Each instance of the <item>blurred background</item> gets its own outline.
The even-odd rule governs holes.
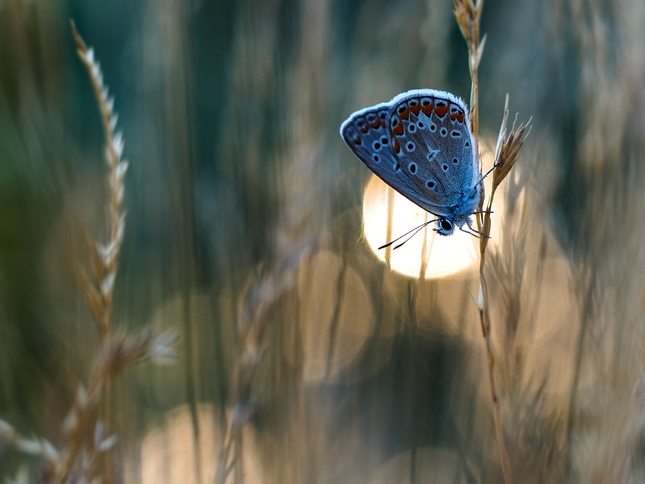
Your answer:
[[[372,250],[387,239],[370,240],[363,216],[370,173],[340,140],[339,124],[353,112],[414,88],[444,89],[469,101],[470,89],[467,50],[448,0],[176,0],[89,2],[66,0],[0,0],[0,417],[22,432],[65,446],[63,425],[79,386],[89,377],[100,342],[77,275],[89,263],[88,238],[105,239],[107,191],[103,130],[91,84],[74,48],[69,19],[94,49],[115,102],[130,167],[125,184],[126,231],[115,288],[113,327],[126,336],[150,327],[180,331],[177,362],[169,367],[141,363],[112,383],[110,430],[119,437],[110,461],[113,483],[502,483],[492,413],[486,355],[477,310],[468,290],[478,293],[477,260],[419,279],[418,248],[402,246],[399,257],[412,259],[412,272],[391,268]],[[640,0],[487,0],[481,22],[487,41],[480,69],[480,140],[485,168],[489,165],[508,92],[511,115],[534,126],[492,219],[496,231],[487,263],[502,421],[514,482],[645,482],[645,307],[645,163],[645,4]],[[43,463],[0,441],[0,478],[38,482]]]

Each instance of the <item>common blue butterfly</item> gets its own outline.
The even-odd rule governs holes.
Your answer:
[[[437,216],[435,231],[442,235],[451,235],[456,227],[465,232],[463,225],[478,233],[471,225],[470,216],[474,214],[483,195],[482,180],[475,139],[471,132],[468,109],[464,101],[450,93],[431,89],[419,89],[399,94],[390,101],[360,110],[354,113],[341,125],[340,134],[352,151],[370,170],[391,187],[423,209]]]

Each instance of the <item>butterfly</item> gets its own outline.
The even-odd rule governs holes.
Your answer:
[[[353,152],[373,173],[399,193],[426,211],[435,214],[436,218],[411,231],[416,233],[430,223],[436,222],[437,226],[434,230],[442,236],[452,235],[456,227],[467,233],[484,235],[472,227],[471,216],[476,213],[484,193],[476,142],[471,130],[467,107],[463,100],[447,92],[430,89],[419,89],[399,94],[390,101],[357,111],[341,124],[340,135]],[[470,231],[463,229],[464,224]]]

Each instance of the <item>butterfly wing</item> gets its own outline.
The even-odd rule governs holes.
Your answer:
[[[394,140],[391,136],[388,117],[392,109],[391,103],[384,103],[355,112],[341,125],[340,133],[343,139],[354,153],[372,172],[402,195],[425,210],[438,215],[448,215],[442,207],[434,203],[426,197],[424,191],[415,184],[403,169],[399,158],[396,154]]]
[[[423,194],[426,199],[444,211],[454,213],[455,207],[459,206],[464,195],[471,193],[480,176],[479,162],[475,155],[475,141],[471,132],[467,108],[462,100],[446,92],[427,89],[406,92],[396,97],[390,102],[391,110],[388,116],[388,126],[398,160],[407,177]]]

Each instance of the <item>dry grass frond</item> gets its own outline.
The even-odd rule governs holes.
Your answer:
[[[480,41],[480,23],[484,0],[454,0],[454,14],[463,36],[467,43],[469,54],[469,69],[472,82],[471,86],[470,109],[470,114],[471,126],[474,136],[477,137],[478,133],[479,123],[478,68],[484,51],[486,36]]]
[[[490,238],[492,205],[495,193],[500,184],[510,172],[518,158],[519,151],[524,141],[525,126],[521,125],[516,130],[514,125],[507,137],[508,104],[509,99],[507,94],[505,105],[505,109],[496,151],[496,161],[493,173],[493,187],[489,196],[485,211],[479,214],[477,219],[482,235],[480,239],[480,282],[479,295],[477,303],[483,335],[485,340],[488,357],[490,388],[494,414],[496,431],[504,479],[507,484],[511,483],[510,470],[510,463],[505,446],[500,410],[500,398],[495,376],[495,355],[492,340],[490,310],[489,290],[486,278],[484,274],[484,268],[486,257],[486,250]]]
[[[491,336],[491,329],[489,291],[484,273],[484,266],[486,258],[486,251],[491,231],[491,208],[496,189],[515,164],[523,142],[524,128],[522,124],[516,131],[514,126],[506,137],[508,114],[508,94],[505,103],[504,115],[496,150],[496,163],[493,172],[493,186],[485,211],[481,210],[484,204],[484,196],[480,202],[480,212],[477,216],[477,225],[482,235],[480,239],[480,281],[479,294],[475,301],[479,312],[482,331],[487,351],[490,387],[498,445],[504,479],[507,484],[511,482],[509,460],[505,445],[500,413],[500,401],[495,376],[495,356]],[[484,0],[454,0],[454,14],[469,50],[469,69],[471,77],[470,113],[473,133],[477,138],[479,123],[479,96],[478,69],[483,53],[486,37],[480,42],[480,23]]]
[[[293,284],[295,275],[300,263],[311,252],[311,245],[306,243],[292,248],[275,264],[269,268],[265,268],[250,278],[239,303],[237,319],[237,341],[238,350],[231,381],[231,410],[227,416],[226,431],[216,467],[215,484],[225,484],[230,475],[235,471],[239,475],[242,463],[242,448],[240,444],[243,427],[249,423],[257,411],[259,403],[254,386],[254,378],[267,352],[268,344],[265,337],[270,320],[269,311],[281,295]]]
[[[115,131],[119,114],[114,113],[114,98],[109,95],[108,87],[104,85],[102,71],[92,48],[88,48],[78,33],[73,21],[71,26],[79,57],[87,69],[100,111],[106,141],[105,154],[108,170],[108,182],[110,197],[108,205],[108,215],[109,239],[105,243],[91,242],[90,247],[95,278],[94,283],[83,273],[83,281],[90,306],[105,337],[109,336],[112,308],[113,290],[118,267],[118,258],[125,231],[125,214],[122,210],[124,195],[124,181],[128,166],[128,162],[122,159],[124,144],[122,132]]]
[[[41,456],[45,463],[41,482],[62,484],[94,482],[101,471],[100,457],[105,456],[101,480],[109,484],[111,480],[109,452],[116,442],[116,437],[109,434],[109,396],[110,382],[129,367],[141,361],[150,360],[165,364],[175,356],[172,348],[179,336],[172,331],[159,332],[145,331],[135,337],[112,335],[111,320],[114,288],[118,265],[118,259],[124,235],[125,225],[125,214],[122,208],[124,196],[124,178],[129,164],[121,159],[124,145],[121,132],[115,132],[117,117],[113,109],[114,99],[109,96],[99,64],[95,59],[93,50],[85,45],[72,21],[72,31],[79,55],[87,70],[98,101],[106,139],[105,155],[108,166],[108,182],[110,197],[108,204],[108,221],[109,237],[106,243],[90,242],[93,277],[88,276],[85,271],[81,271],[81,281],[85,291],[90,309],[97,322],[102,345],[87,387],[79,385],[74,404],[62,423],[65,444],[60,450],[41,437],[24,438],[7,422],[0,420],[0,438],[20,452]]]
[[[515,128],[516,118],[511,129],[507,135],[508,123],[508,112],[509,96],[507,95],[505,101],[504,113],[496,146],[495,155],[495,169],[493,172],[493,183],[492,188],[493,193],[510,172],[514,165],[518,157],[519,152],[526,138],[530,132],[531,127],[524,137],[524,132],[530,123],[530,119],[526,125],[522,124]]]

